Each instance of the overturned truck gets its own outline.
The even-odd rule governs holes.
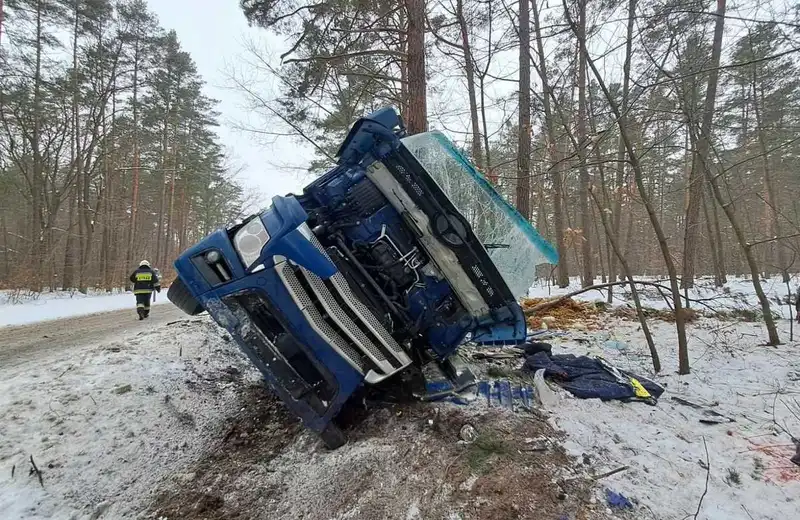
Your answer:
[[[511,344],[526,340],[526,323],[517,299],[530,288],[538,264],[558,262],[554,248],[506,201],[441,132],[408,135],[397,112],[387,107],[356,121],[337,153],[338,165],[306,187],[301,195],[275,196],[269,208],[230,227],[215,232],[181,254],[174,264],[179,276],[169,289],[168,299],[190,315],[207,311],[234,339],[263,375],[274,392],[332,449],[347,442],[335,419],[349,398],[364,385],[381,385],[388,379],[408,381],[417,397],[427,400],[474,384],[474,377],[455,355],[459,346],[469,341],[481,344]]]

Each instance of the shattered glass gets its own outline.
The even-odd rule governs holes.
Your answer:
[[[440,132],[432,131],[402,138],[402,142],[425,168],[456,207],[465,217],[515,297],[525,296],[536,278],[536,266],[545,263],[557,264],[558,256],[552,245],[542,238],[533,226],[509,204],[456,148],[450,140]]]

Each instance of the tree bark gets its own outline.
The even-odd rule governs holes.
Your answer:
[[[781,228],[779,220],[778,199],[776,195],[770,162],[769,153],[764,130],[760,107],[762,97],[759,93],[756,69],[754,65],[752,86],[753,92],[753,105],[757,128],[758,139],[764,174],[764,180],[766,195],[765,208],[769,232],[767,236],[776,237],[782,236]],[[766,250],[769,260],[767,265],[775,265],[782,274],[784,284],[789,282],[786,259],[783,246],[779,240],[768,244]]]
[[[623,189],[625,182],[625,166],[626,148],[621,136],[618,141],[615,184],[614,189],[614,204],[612,210],[612,233],[619,244],[621,225],[621,216]],[[630,87],[630,76],[632,52],[633,33],[637,0],[629,0],[628,7],[625,60],[623,66],[623,88],[621,104],[622,117],[627,119]],[[610,274],[617,279],[616,256],[612,256],[610,262]],[[609,304],[613,301],[613,288],[609,288],[608,299]],[[622,125],[628,124],[623,121]]]
[[[615,255],[618,259],[628,281],[638,318],[650,352],[655,373],[661,372],[661,367],[660,358],[650,331],[644,314],[636,285],[634,281],[632,272],[624,256],[623,256],[606,214],[594,192],[590,191],[591,195],[598,210],[605,232],[609,239]],[[609,292],[613,286],[609,285]]]
[[[768,334],[770,345],[780,345],[780,340],[771,311],[769,301],[763,290],[760,280],[759,268],[754,256],[751,245],[747,241],[734,210],[732,201],[725,202],[718,182],[719,176],[711,173],[708,167],[703,169],[709,181],[716,200],[726,214],[745,257],[750,271],[754,288],[760,302]],[[715,48],[718,40],[721,46],[722,33],[724,29],[724,17],[726,9],[726,0],[717,0],[717,16],[715,24]]]
[[[684,246],[684,255],[682,285],[685,289],[694,286],[695,260],[699,231],[699,218],[703,189],[703,183],[700,169],[708,170],[708,158],[718,82],[724,24],[725,0],[719,0],[718,4],[711,58],[710,68],[700,131],[696,139],[696,152],[693,156],[689,182],[689,195],[685,221]],[[690,119],[690,126],[694,122]]]
[[[578,62],[578,118],[576,128],[578,147],[577,152],[579,160],[579,180],[580,224],[583,234],[581,246],[582,260],[582,286],[591,286],[594,282],[592,247],[591,216],[588,200],[589,196],[590,180],[587,164],[586,152],[588,143],[587,138],[586,61],[584,53],[579,53]],[[585,42],[586,34],[586,0],[578,0],[578,23],[579,39]]]
[[[32,181],[32,255],[31,264],[33,273],[32,290],[39,292],[42,287],[42,266],[44,231],[43,213],[44,169],[41,147],[42,105],[42,64],[44,40],[43,35],[44,22],[43,17],[43,6],[41,0],[36,2],[36,37],[33,106],[33,127],[31,139],[31,145],[33,158]]]
[[[427,86],[425,56],[425,0],[405,0],[408,22],[407,33],[407,56],[406,61],[408,85],[408,104],[406,121],[408,133],[412,134],[424,132],[428,130],[427,115]]]
[[[141,37],[137,34],[134,50],[133,89],[132,95],[133,111],[133,134],[134,138],[133,149],[133,163],[132,186],[130,218],[129,236],[129,240],[126,257],[128,265],[132,264],[134,260],[134,253],[137,243],[137,212],[138,208],[140,155],[139,142],[139,121],[138,90],[139,84],[138,79],[141,54]]]
[[[530,71],[531,64],[530,53],[530,0],[519,0],[519,83],[518,156],[517,161],[518,169],[516,192],[516,206],[521,215],[527,219],[531,218],[530,205],[530,164],[531,142],[531,97],[530,90],[531,86]]]
[[[456,0],[456,12],[461,34],[461,44],[464,57],[464,64],[467,83],[472,132],[472,157],[475,164],[479,169],[484,170],[485,165],[483,160],[482,143],[475,82],[475,64],[471,48],[469,37],[469,30],[464,10],[464,0]]]
[[[569,286],[569,270],[568,253],[566,249],[564,219],[562,166],[559,157],[557,145],[556,126],[551,105],[551,91],[540,23],[539,9],[536,0],[532,0],[533,24],[539,60],[538,70],[543,90],[543,97],[542,101],[545,115],[545,126],[547,141],[547,150],[549,161],[549,169],[553,186],[553,203],[554,223],[557,251],[559,255],[559,262],[557,270],[557,285],[562,288]]]

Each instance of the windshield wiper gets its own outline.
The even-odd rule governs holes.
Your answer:
[[[485,249],[493,249],[506,248],[510,248],[510,244],[494,243],[484,243],[483,245]]]

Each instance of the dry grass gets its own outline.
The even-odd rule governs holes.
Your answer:
[[[533,314],[533,308],[541,304],[556,300],[556,298],[524,298],[521,302],[523,311],[527,317],[528,327],[532,329],[541,329],[545,323],[549,329],[565,329],[574,328],[577,323],[581,323],[591,327],[596,324],[596,319],[600,311],[594,304],[568,299],[563,300],[557,305],[544,311],[540,314]]]

